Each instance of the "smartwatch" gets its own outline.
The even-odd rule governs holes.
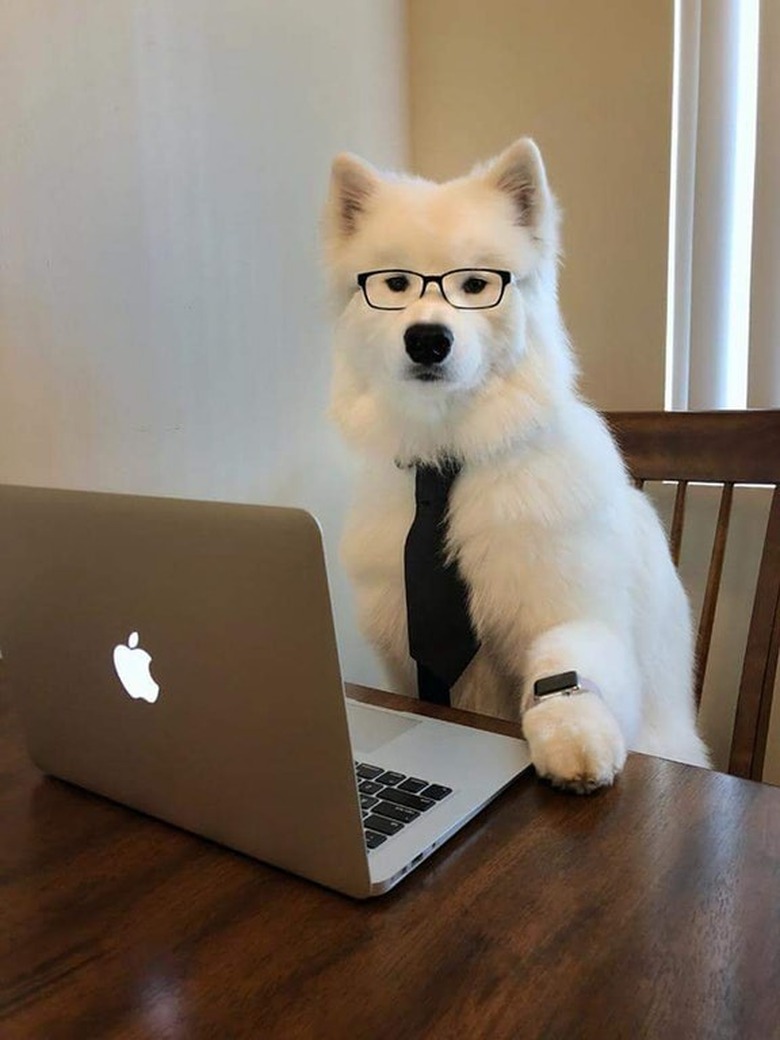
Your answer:
[[[593,683],[581,676],[575,671],[568,671],[538,679],[534,685],[534,703],[539,704],[546,700],[558,697],[566,697],[586,692],[600,694],[598,687]]]

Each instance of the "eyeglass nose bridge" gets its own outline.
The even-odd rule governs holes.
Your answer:
[[[441,298],[446,302],[449,303],[443,287],[443,282],[444,274],[438,275],[421,275],[423,281],[419,299],[423,299],[425,296],[429,285],[432,283],[437,284]]]

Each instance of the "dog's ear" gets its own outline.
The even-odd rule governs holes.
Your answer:
[[[330,189],[327,207],[331,226],[340,237],[347,238],[356,232],[360,218],[364,213],[368,202],[378,189],[380,177],[373,167],[349,153],[341,153],[334,159],[332,167]]]
[[[484,176],[490,184],[510,197],[514,205],[516,223],[533,231],[538,238],[547,239],[555,232],[555,204],[550,191],[541,154],[535,142],[529,138],[521,138],[488,164]]]

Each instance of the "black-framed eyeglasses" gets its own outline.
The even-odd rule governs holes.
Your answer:
[[[446,301],[456,309],[488,309],[497,306],[502,300],[506,287],[513,279],[512,273],[504,270],[462,268],[449,271],[439,275],[426,275],[402,269],[385,269],[357,274],[357,283],[362,290],[367,304],[377,310],[402,310],[422,297],[430,283],[435,283]]]

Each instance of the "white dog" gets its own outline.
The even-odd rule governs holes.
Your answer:
[[[415,510],[413,465],[455,458],[463,464],[449,499],[448,546],[469,589],[469,611],[482,646],[451,693],[454,706],[521,720],[537,772],[559,785],[583,792],[611,783],[624,764],[627,748],[706,766],[708,754],[696,731],[691,685],[692,644],[688,602],[675,571],[658,518],[643,494],[633,488],[603,419],[577,396],[575,366],[557,302],[558,215],[539,151],[525,138],[468,176],[442,184],[382,173],[349,154],[335,158],[325,218],[325,249],[338,313],[331,411],[343,435],[365,455],[365,471],[343,541],[343,558],[355,587],[362,630],[381,655],[395,689],[414,696],[417,683],[407,641],[403,551]],[[596,687],[592,692],[535,700],[535,680],[574,669]],[[438,346],[431,357],[409,349],[410,326],[437,328]],[[457,309],[443,295],[491,293],[501,301],[485,309]],[[426,282],[404,272],[436,275],[475,268],[468,281]],[[370,306],[356,276],[381,271],[371,283],[375,304],[403,307],[386,311]]]

